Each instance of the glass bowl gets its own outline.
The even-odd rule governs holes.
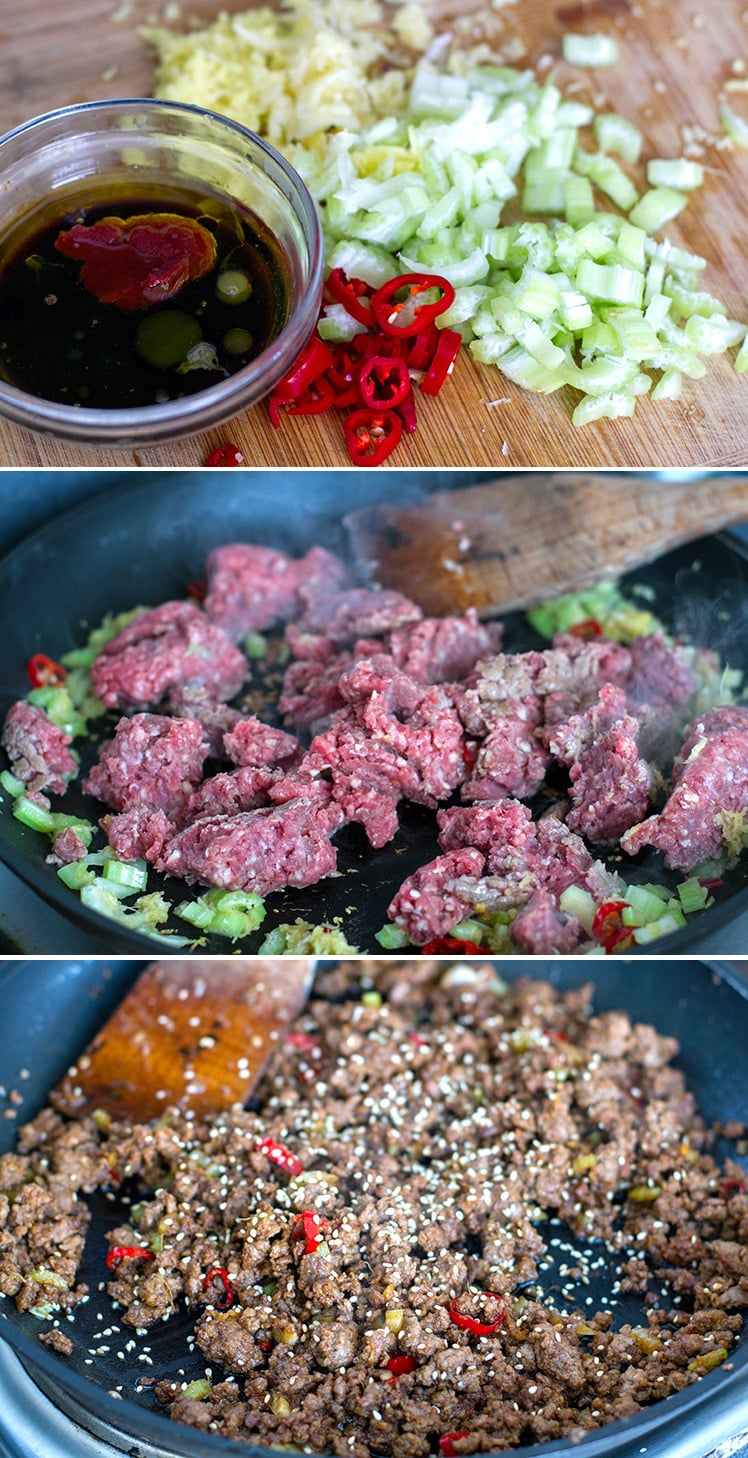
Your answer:
[[[0,256],[9,254],[14,238],[30,235],[69,212],[104,204],[115,213],[117,201],[146,196],[156,205],[162,188],[167,210],[170,188],[257,218],[273,237],[281,262],[287,296],[277,332],[263,351],[226,378],[179,398],[138,407],[103,408],[57,403],[21,389],[0,376],[0,413],[27,428],[53,436],[111,446],[151,445],[211,427],[261,400],[288,370],[316,325],[322,289],[324,255],[321,228],[316,208],[300,176],[276,150],[239,124],[196,106],[150,99],[120,99],[75,105],[40,116],[0,138],[0,193],[5,201],[0,228]]]

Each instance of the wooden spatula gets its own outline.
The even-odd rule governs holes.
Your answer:
[[[55,1105],[74,1116],[100,1108],[113,1116],[141,1121],[160,1116],[170,1107],[210,1116],[249,1098],[273,1050],[307,1000],[316,967],[314,958],[233,958],[229,960],[174,960],[149,965],[54,1093]]]
[[[688,483],[661,482],[647,475],[518,473],[463,489],[435,493],[414,504],[384,504],[352,512],[345,519],[358,564],[372,580],[405,593],[431,615],[461,613],[471,606],[482,616],[535,603],[620,574],[696,537],[748,520],[748,475],[723,475]]]

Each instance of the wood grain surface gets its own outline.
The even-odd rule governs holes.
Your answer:
[[[547,598],[620,575],[702,535],[748,520],[748,477],[722,474],[718,491],[677,482],[655,492],[647,476],[533,474],[530,484],[521,472],[513,476],[451,492],[436,492],[414,506],[376,505],[349,514],[346,521],[356,559],[367,574],[383,586],[406,592],[429,614],[439,616],[474,608],[481,617],[535,604]]]
[[[739,82],[748,56],[748,12],[741,0],[580,0],[556,5],[549,0],[512,0],[502,7],[479,6],[504,46],[522,42],[529,64],[554,65],[561,85],[573,83],[575,95],[619,111],[638,123],[645,135],[645,156],[678,156],[682,150],[682,126],[704,129],[706,184],[680,218],[667,227],[668,237],[708,258],[704,286],[722,298],[730,315],[745,316],[748,299],[748,155],[718,145],[718,93],[726,81]],[[738,466],[748,461],[748,377],[735,375],[729,358],[710,361],[706,379],[687,383],[680,402],[640,402],[634,420],[598,422],[579,431],[570,425],[570,411],[578,397],[568,389],[549,397],[532,396],[509,383],[496,369],[478,366],[464,350],[450,385],[437,400],[423,400],[418,433],[406,439],[388,463],[393,466],[610,467]],[[158,18],[149,0],[133,0],[129,7],[118,0],[2,0],[0,7],[0,128],[6,129],[55,106],[96,98],[150,93],[153,83],[152,58],[138,35],[137,25]],[[214,431],[142,452],[69,445],[0,422],[0,466],[197,466],[221,440],[230,439],[241,448],[248,466],[348,465],[339,417],[296,418],[274,432],[262,405]],[[569,29],[615,33],[622,57],[616,67],[601,72],[574,72],[559,59],[562,32]],[[183,17],[210,19],[220,10],[245,8],[245,0],[183,0]],[[748,97],[732,92],[731,103],[746,116]]]
[[[148,966],[55,1092],[55,1103],[74,1117],[101,1108],[114,1117],[141,1121],[162,1116],[169,1108],[190,1109],[200,1117],[214,1115],[248,1099],[278,1042],[306,1002],[314,971],[313,958],[253,959],[170,960]]]

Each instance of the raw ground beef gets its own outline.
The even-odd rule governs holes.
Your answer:
[[[585,711],[545,731],[544,738],[554,757],[569,766],[572,808],[567,818],[568,828],[578,831],[595,844],[614,843],[646,814],[654,778],[652,769],[638,753],[639,721],[626,712],[626,695],[622,689],[606,684],[601,689],[597,700]]]
[[[206,689],[215,702],[232,699],[240,691],[248,670],[247,661],[222,630],[217,626],[192,602],[174,600],[140,615],[108,642],[91,667],[91,679],[95,693],[108,708],[145,709],[158,706],[169,696],[195,686]]]
[[[713,858],[728,852],[734,858],[748,839],[745,816],[748,811],[748,713],[729,707],[714,710],[692,724],[686,732],[684,747],[674,769],[671,793],[662,811],[628,830],[621,840],[621,846],[629,854],[636,854],[644,845],[652,845],[662,851],[669,866],[688,871]]]
[[[315,883],[336,868],[336,852],[329,839],[336,822],[319,802],[299,798],[280,805],[227,815],[209,815],[196,820],[169,840],[156,863],[158,869],[186,880],[223,888],[256,891],[261,897],[285,886],[301,887]]]
[[[534,823],[530,810],[515,800],[509,799],[466,808],[456,807],[440,811],[436,817],[440,826],[439,844],[447,852],[406,879],[388,908],[388,915],[417,946],[449,934],[454,925],[470,915],[531,909],[520,924],[520,945],[538,954],[573,950],[583,938],[583,929],[576,919],[562,914],[557,902],[563,891],[573,885],[581,886],[601,902],[613,894],[617,883],[600,862],[594,861],[582,840],[555,817],[547,816]],[[456,856],[465,857],[464,866],[457,867]]]
[[[217,548],[209,555],[207,563],[207,593],[204,606],[208,616],[226,632],[232,640],[238,642],[250,631],[261,631],[296,614],[301,608],[300,590],[323,594],[333,592],[347,581],[347,569],[341,560],[321,547],[314,547],[300,559],[293,559],[285,553],[259,545],[236,543]]]
[[[116,810],[129,810],[140,806],[162,811],[170,817],[178,817],[201,779],[207,749],[199,721],[142,713],[129,718],[122,717],[117,725],[114,739],[103,744],[99,751],[99,763],[93,767],[84,785],[85,790]]]
[[[8,755],[11,772],[26,785],[30,792],[39,792],[47,789],[56,794],[64,794],[69,781],[78,774],[78,764],[68,747],[72,742],[72,737],[50,721],[43,709],[20,700],[11,706],[5,718],[0,743]]]
[[[520,949],[545,954],[575,948],[585,936],[579,922],[561,912],[560,897],[572,886],[587,890],[596,903],[627,895],[626,883],[593,858],[594,848],[660,847],[670,867],[688,870],[714,855],[737,857],[748,837],[748,708],[715,709],[696,721],[677,755],[689,709],[719,680],[716,655],[703,686],[691,665],[699,656],[657,632],[624,645],[603,638],[558,633],[549,647],[521,653],[500,653],[501,624],[481,624],[475,612],[430,619],[403,593],[351,585],[344,563],[320,547],[297,559],[268,547],[233,542],[210,554],[205,608],[187,600],[141,611],[101,650],[91,669],[93,687],[105,703],[126,713],[83,786],[115,811],[99,822],[117,856],[144,859],[192,883],[267,893],[285,886],[313,885],[331,873],[337,857],[330,840],[344,825],[360,825],[372,848],[406,849],[414,825],[428,830],[428,816],[407,806],[439,811],[441,855],[409,877],[391,901],[391,913],[418,944],[449,932],[456,921],[478,918],[488,928],[476,936],[502,953]],[[21,703],[8,716],[3,739],[33,797],[45,786],[61,791],[76,768],[65,736],[39,711]],[[248,662],[231,640],[275,623],[281,625],[265,647],[261,672],[244,688]],[[361,836],[343,836],[346,875],[357,868]],[[52,863],[70,859],[83,846],[70,835],[52,848]],[[470,868],[452,876],[451,853],[473,853]],[[647,815],[663,802],[668,782],[673,794],[659,815]],[[592,916],[581,911],[592,950]],[[266,721],[277,716],[300,737]]]
[[[157,1383],[155,1395],[175,1420],[232,1440],[358,1458],[428,1458],[451,1433],[458,1453],[483,1453],[579,1437],[686,1388],[731,1354],[748,1304],[748,1200],[745,1170],[732,1159],[721,1170],[709,1152],[710,1138],[673,1059],[677,1044],[622,1012],[593,1013],[588,986],[560,994],[546,982],[522,979],[504,988],[492,963],[441,964],[425,959],[342,964],[318,972],[313,999],[275,1055],[248,1112],[236,1107],[209,1122],[174,1114],[151,1125],[126,1125],[48,1108],[19,1132],[18,1152],[0,1158],[0,1288],[24,1311],[45,1301],[65,1314],[89,1294],[76,1277],[89,1217],[83,1194],[100,1187],[112,1200],[109,1246],[143,1246],[152,1258],[123,1260],[100,1276],[118,1307],[110,1341],[121,1354],[123,1383],[137,1365],[127,1345],[127,1328],[146,1329],[192,1307],[196,1342],[209,1374],[202,1399],[188,1394],[179,1370]],[[267,1139],[289,1148],[305,1169],[292,1178],[262,1150]],[[636,1305],[627,1320],[616,1297],[622,1290]],[[379,992],[379,1006],[360,1000],[364,988]],[[469,1319],[487,1326],[485,1336],[470,1331]],[[133,1203],[118,1198],[125,1180]]]

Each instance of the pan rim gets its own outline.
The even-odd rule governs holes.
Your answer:
[[[165,955],[169,950],[169,940],[132,930],[87,907],[54,877],[48,877],[33,858],[22,854],[0,836],[0,861],[37,895],[68,921],[104,938],[106,952],[126,951],[153,954],[154,947],[160,947]],[[5,578],[14,572],[19,560],[28,553],[32,558],[36,547],[46,544],[51,527],[73,530],[113,502],[152,494],[151,469],[142,473],[122,472],[130,478],[113,489],[98,493],[60,512],[25,536],[0,558],[0,596]],[[658,955],[665,958],[679,957],[691,951],[692,936],[712,936],[748,910],[748,856],[746,884],[722,901],[698,914],[695,919],[662,939]],[[691,545],[696,549],[700,541],[711,541],[723,545],[748,564],[748,542],[730,528],[695,539]],[[222,477],[219,471],[167,470],[176,489],[189,488],[196,478]],[[292,468],[281,471],[259,469],[245,472],[259,488],[263,479],[299,474]],[[632,947],[625,955],[636,957],[653,955],[651,945]],[[502,473],[486,470],[475,472],[476,479],[500,480]],[[435,473],[415,470],[407,473],[416,484]],[[459,489],[466,484],[460,479],[446,486],[441,482],[438,489]],[[174,945],[172,949],[175,954],[188,953],[188,948]],[[356,955],[377,956],[379,950],[364,950]],[[326,475],[330,473],[321,470],[304,475]],[[525,959],[528,963],[539,959],[529,954]],[[342,472],[354,477],[356,472]]]

